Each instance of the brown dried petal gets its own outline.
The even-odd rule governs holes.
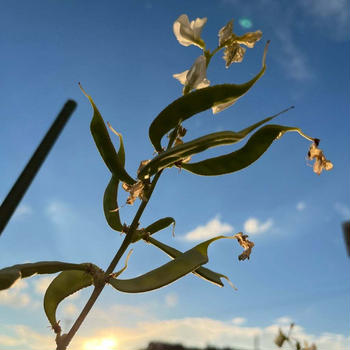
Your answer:
[[[253,48],[256,42],[260,40],[262,36],[262,32],[259,30],[255,32],[249,32],[239,37],[237,37],[235,41],[239,44],[242,44],[250,48]]]
[[[223,45],[232,35],[233,29],[233,20],[231,20],[222,28],[220,30],[218,34],[219,38],[219,46]]]
[[[130,193],[129,198],[128,196],[126,204],[132,205],[136,199],[137,198],[144,199],[144,184],[140,179],[139,181],[134,184],[135,185],[130,185],[126,183],[123,183],[122,186],[124,190]]]
[[[322,150],[318,148],[316,143],[312,143],[309,149],[308,155],[308,159],[311,160],[315,160],[313,167],[313,171],[317,174],[320,175],[323,169],[327,170],[328,171],[332,169],[333,168],[333,164],[329,160],[328,161],[324,155]]]
[[[233,43],[233,44],[225,48],[223,59],[225,60],[226,64],[226,68],[228,68],[233,62],[237,62],[237,63],[242,61],[245,53],[246,51],[246,49],[242,47],[238,44],[237,43]]]
[[[239,260],[243,260],[247,259],[249,260],[252,248],[254,247],[254,243],[250,241],[247,239],[248,235],[245,235],[241,232],[240,232],[233,237],[236,238],[239,244],[243,247],[244,251],[241,255],[238,256]]]

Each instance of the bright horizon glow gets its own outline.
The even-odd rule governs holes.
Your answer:
[[[83,348],[85,350],[116,350],[117,348],[117,340],[113,337],[109,337],[107,338],[98,338],[86,341]]]

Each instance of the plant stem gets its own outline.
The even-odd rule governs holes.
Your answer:
[[[139,221],[148,202],[152,194],[156,184],[162,172],[162,170],[155,175],[153,180],[148,194],[148,198],[146,201],[142,201],[138,209],[127,233],[122,243],[115,256],[109,265],[105,273],[105,276],[108,277],[114,270],[123,255],[132,241],[132,237],[139,224]],[[65,350],[78,330],[93,306],[106,284],[106,281],[104,284],[95,287],[91,295],[83,309],[68,333],[63,340],[61,345],[58,341],[56,350]]]
[[[125,252],[132,241],[133,234],[139,225],[139,221],[147,205],[150,198],[163,170],[160,170],[154,177],[151,184],[150,188],[148,192],[148,197],[146,201],[142,201],[138,209],[132,222],[124,239],[115,256],[109,265],[105,273],[106,279],[113,272],[121,258]],[[83,322],[98,298],[106,284],[106,282],[101,285],[95,287],[91,295],[83,309],[73,325],[69,331],[64,337],[59,335],[57,336],[56,340],[57,346],[56,350],[66,350],[73,337],[74,337]],[[171,136],[168,144],[166,149],[170,149],[176,137],[179,126],[177,126]]]

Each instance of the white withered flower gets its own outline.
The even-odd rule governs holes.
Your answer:
[[[200,89],[209,86],[210,84],[209,80],[206,79],[206,60],[205,56],[201,55],[196,60],[190,69],[178,74],[174,74],[173,77],[178,80],[184,85],[183,93],[185,94],[189,92],[194,89]]]
[[[205,44],[201,37],[201,32],[204,26],[207,21],[207,18],[197,18],[196,20],[189,22],[188,16],[186,14],[182,14],[174,23],[173,26],[173,30],[174,34],[181,45],[186,46],[195,45],[203,49],[205,48]]]

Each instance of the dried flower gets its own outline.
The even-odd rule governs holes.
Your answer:
[[[333,168],[333,164],[329,160],[328,161],[324,155],[322,150],[318,148],[319,141],[320,140],[316,139],[315,140],[311,145],[309,149],[308,155],[308,159],[311,160],[315,160],[313,167],[313,171],[317,174],[320,175],[323,169],[327,170],[328,171],[332,169]]]
[[[183,94],[187,94],[189,92],[194,89],[200,89],[209,86],[210,82],[206,78],[206,60],[205,56],[201,55],[196,60],[190,69],[178,74],[174,74],[173,77],[178,80],[184,85]]]
[[[219,46],[225,46],[224,56],[223,57],[226,63],[226,68],[228,68],[231,64],[235,62],[237,63],[242,61],[245,53],[247,50],[239,45],[244,45],[249,48],[253,48],[256,42],[260,40],[262,36],[262,32],[259,30],[255,32],[249,32],[241,36],[238,36],[233,33],[233,19],[224,26],[224,27],[220,29],[218,36],[219,36]]]
[[[238,259],[241,260],[243,260],[248,259],[249,260],[252,248],[254,247],[254,243],[252,242],[247,239],[248,235],[244,235],[241,231],[234,236],[233,237],[237,239],[238,243],[243,247],[244,251],[243,253],[239,255]]]
[[[219,46],[221,46],[228,40],[232,37],[233,31],[233,20],[230,20],[225,26],[219,30],[219,35],[218,33],[219,39]]]
[[[123,183],[122,186],[124,190],[130,193],[129,198],[128,196],[126,204],[132,205],[136,199],[136,198],[140,198],[142,200],[146,200],[145,192],[144,189],[145,185],[143,181],[140,180],[135,183],[136,184],[130,185],[126,183]]]
[[[207,21],[207,18],[201,18],[203,19],[198,18],[190,23],[187,15],[183,14],[174,22],[173,27],[173,31],[177,39],[181,45],[186,46],[195,45],[203,49],[205,48],[205,43],[200,37],[203,27]]]

